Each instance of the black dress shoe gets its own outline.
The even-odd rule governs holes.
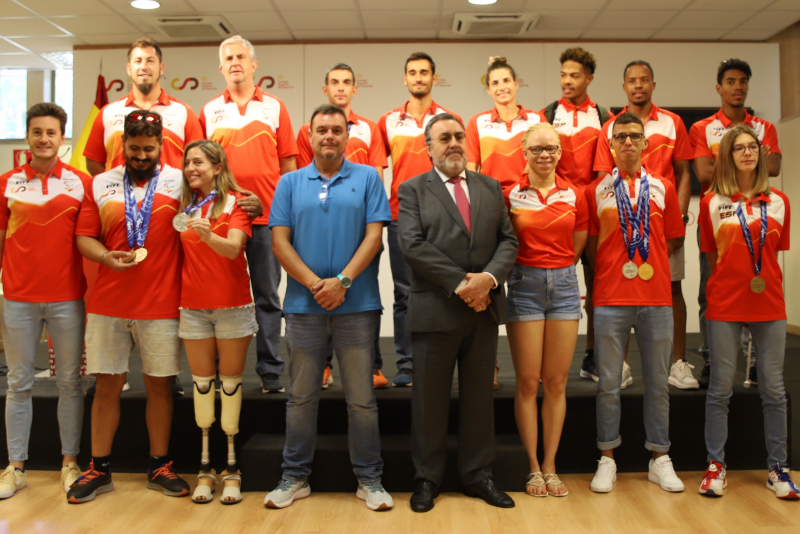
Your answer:
[[[469,485],[465,487],[464,495],[471,497],[477,497],[482,499],[490,505],[502,508],[513,508],[515,504],[512,498],[507,494],[499,489],[492,478],[489,477],[479,482]]]
[[[434,500],[439,494],[439,488],[432,482],[427,480],[421,479],[417,482],[417,486],[410,500],[411,510],[418,513],[429,512],[434,506]]]

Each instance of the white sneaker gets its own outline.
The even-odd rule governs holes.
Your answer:
[[[625,389],[625,388],[633,383],[630,365],[626,362],[623,362],[621,389]]]
[[[68,492],[70,488],[76,480],[80,477],[82,473],[78,466],[75,462],[69,462],[68,465],[62,467],[61,472],[61,484],[65,492]]]
[[[366,485],[360,483],[356,495],[357,497],[365,501],[368,508],[375,511],[391,509],[394,505],[393,500],[389,493],[387,493],[379,481],[375,483]]]
[[[790,479],[790,469],[782,464],[778,463],[771,468],[769,472],[768,479],[766,484],[768,488],[775,492],[778,498],[793,500],[800,499],[800,488]]]
[[[591,483],[590,488],[592,491],[600,493],[607,493],[612,491],[616,480],[616,473],[617,469],[615,461],[613,459],[603,456],[599,461],[596,473]]]
[[[0,476],[0,499],[5,499],[13,496],[15,492],[26,487],[27,485],[27,473],[9,465],[2,473]]]
[[[697,380],[693,375],[692,371],[695,367],[684,360],[680,359],[671,366],[670,375],[668,380],[670,385],[672,385],[680,389],[699,389],[699,384]]]
[[[310,487],[307,481],[290,481],[283,478],[274,490],[267,494],[264,501],[264,506],[272,508],[285,508],[292,504],[294,500],[303,498],[310,495]]]
[[[648,480],[658,484],[666,491],[673,492],[684,492],[684,484],[676,475],[672,462],[668,455],[664,455],[654,460],[652,458],[649,463],[649,467]]]

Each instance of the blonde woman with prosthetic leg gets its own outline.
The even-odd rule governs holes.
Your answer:
[[[228,453],[226,467],[222,473],[223,489],[220,503],[228,505],[241,502],[241,475],[235,455],[234,437],[237,433],[242,400],[241,384],[247,351],[257,327],[243,247],[251,234],[251,219],[241,208],[241,203],[258,202],[254,197],[243,197],[230,171],[224,151],[217,143],[205,140],[192,143],[186,149],[183,172],[184,186],[180,209],[173,222],[175,229],[180,232],[185,257],[182,282],[180,336],[184,341],[194,384],[193,393],[196,422],[203,432],[201,462],[197,485],[191,498],[197,504],[211,503],[217,482],[216,473],[211,464],[209,452],[209,431],[215,420],[215,395],[216,357],[219,353],[219,371],[221,384],[221,426],[228,439]]]
[[[507,329],[516,376],[515,416],[522,440],[529,456],[530,471],[526,483],[526,492],[534,497],[565,496],[570,492],[556,473],[555,460],[566,412],[566,383],[576,344],[581,304],[575,265],[582,254],[588,235],[588,206],[582,190],[571,185],[555,171],[562,154],[559,134],[552,125],[543,121],[529,128],[522,139],[522,153],[528,163],[518,183],[505,190],[510,216],[519,244],[519,252],[508,282],[508,320]],[[538,431],[538,393],[541,381],[544,391],[544,401],[542,406],[544,461],[540,464],[537,457]]]

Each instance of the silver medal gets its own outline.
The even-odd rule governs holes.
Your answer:
[[[623,275],[628,279],[633,279],[637,277],[639,272],[638,266],[634,262],[630,261],[623,265],[622,271]]]
[[[188,223],[190,219],[189,215],[184,213],[180,213],[174,217],[172,223],[175,230],[179,232],[184,232],[188,230]]]

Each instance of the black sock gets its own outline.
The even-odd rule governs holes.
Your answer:
[[[149,467],[148,472],[152,473],[164,465],[172,461],[171,455],[166,455],[162,456],[150,456]]]
[[[594,350],[592,349],[586,349],[585,356],[585,357],[589,358],[593,358],[594,356]]]
[[[111,460],[111,456],[97,457],[93,457],[94,469],[100,472],[108,474],[112,471],[110,471]]]

